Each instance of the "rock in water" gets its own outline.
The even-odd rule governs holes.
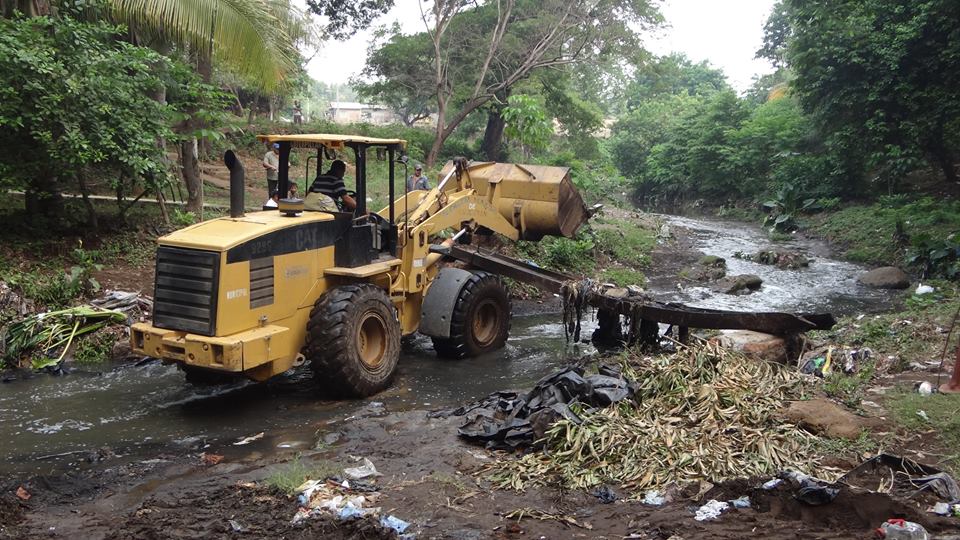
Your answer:
[[[909,276],[899,268],[890,266],[888,267],[882,267],[869,271],[858,278],[859,282],[864,285],[875,288],[888,289],[904,289],[910,286]]]
[[[745,275],[730,276],[717,281],[712,288],[718,292],[729,294],[736,294],[742,291],[750,292],[759,290],[763,282],[759,276],[747,274]]]

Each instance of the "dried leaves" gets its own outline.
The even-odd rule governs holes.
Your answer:
[[[555,423],[546,434],[546,452],[530,454],[516,460],[502,461],[491,468],[493,482],[500,487],[522,490],[531,483],[540,484],[557,477],[571,487],[586,488],[610,482],[637,491],[669,484],[773,474],[787,468],[813,472],[818,463],[814,451],[816,437],[775,417],[784,402],[801,397],[804,377],[784,366],[747,359],[712,344],[661,356],[627,355],[624,359],[624,374],[637,383],[637,403],[625,402],[613,407],[585,412],[580,426],[565,420]]]

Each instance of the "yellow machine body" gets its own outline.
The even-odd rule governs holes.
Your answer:
[[[223,217],[187,227],[158,239],[154,321],[132,325],[131,348],[137,353],[204,370],[239,374],[261,381],[288,370],[301,360],[311,311],[323,293],[342,285],[369,283],[385,291],[396,309],[402,334],[417,332],[423,299],[436,275],[441,255],[430,251],[433,237],[441,231],[486,228],[512,239],[538,239],[547,234],[570,236],[589,217],[566,168],[495,163],[447,164],[441,173],[441,184],[429,191],[414,191],[396,199],[396,242],[392,252],[381,252],[364,265],[344,264],[346,251],[375,238],[356,231],[354,215],[311,211],[288,216],[278,211],[251,212],[241,217]],[[338,148],[343,136],[275,136],[297,139],[293,145],[315,144]],[[377,213],[386,219],[389,207]]]

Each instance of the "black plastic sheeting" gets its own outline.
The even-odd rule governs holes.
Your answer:
[[[626,399],[632,399],[635,393],[633,382],[624,377],[617,366],[600,365],[597,374],[586,375],[583,366],[572,366],[541,379],[530,391],[522,395],[517,392],[496,392],[480,400],[456,409],[432,412],[431,417],[464,416],[468,420],[458,429],[459,436],[472,443],[485,445],[489,449],[515,449],[534,445],[554,422],[563,418],[579,424],[581,420],[569,406],[577,402],[587,409],[608,406]]]

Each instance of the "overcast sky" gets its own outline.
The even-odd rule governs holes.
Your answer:
[[[646,37],[645,41],[648,49],[657,54],[664,54],[674,51],[682,52],[695,61],[706,60],[724,71],[733,87],[742,92],[749,86],[753,75],[772,72],[772,68],[767,61],[754,59],[755,51],[762,45],[762,27],[776,0],[663,0],[661,10],[666,20],[667,27]],[[367,46],[371,35],[368,30],[345,42],[327,42],[308,65],[308,71],[315,79],[330,83],[346,82],[361,70],[365,62]],[[424,30],[419,10],[420,0],[396,0],[396,5],[388,14],[376,21],[375,26],[398,21],[406,34]]]

